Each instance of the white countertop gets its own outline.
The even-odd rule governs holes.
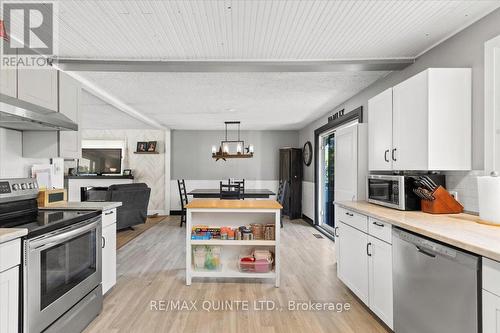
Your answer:
[[[28,230],[24,228],[0,228],[0,243],[2,243],[15,239],[22,237],[26,235],[27,235]]]
[[[80,202],[72,201],[74,202],[66,202],[58,204],[52,205],[49,207],[40,207],[40,209],[49,210],[99,210],[104,211],[108,210],[122,206],[122,202],[92,202],[88,201]]]
[[[466,214],[444,214],[438,215],[430,214],[418,211],[401,211],[372,204],[365,201],[357,201],[353,202],[335,202],[337,205],[380,220],[402,228],[457,247],[500,262],[500,226],[483,225],[477,216]]]

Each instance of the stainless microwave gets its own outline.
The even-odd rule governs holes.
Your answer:
[[[420,200],[418,196],[412,191],[415,187],[414,183],[418,176],[419,175],[391,175],[376,174],[368,176],[367,193],[368,202],[400,210],[410,211],[421,209]],[[437,175],[426,175],[439,185],[445,186],[445,179],[444,175]]]

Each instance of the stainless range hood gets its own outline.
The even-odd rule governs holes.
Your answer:
[[[78,125],[65,116],[58,112],[56,112],[27,103],[4,95],[0,95],[0,127],[16,130],[25,131],[54,131],[58,130],[65,131],[74,131],[78,130]]]

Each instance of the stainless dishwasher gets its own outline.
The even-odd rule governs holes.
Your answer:
[[[479,257],[397,228],[393,228],[393,274],[394,296],[394,332],[399,333],[478,333],[480,328],[478,313],[479,299],[480,264]]]

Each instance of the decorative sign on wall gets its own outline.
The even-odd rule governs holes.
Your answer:
[[[339,111],[332,115],[333,116],[328,117],[328,122],[330,122],[338,119],[344,115],[344,113],[345,109],[343,109]]]

